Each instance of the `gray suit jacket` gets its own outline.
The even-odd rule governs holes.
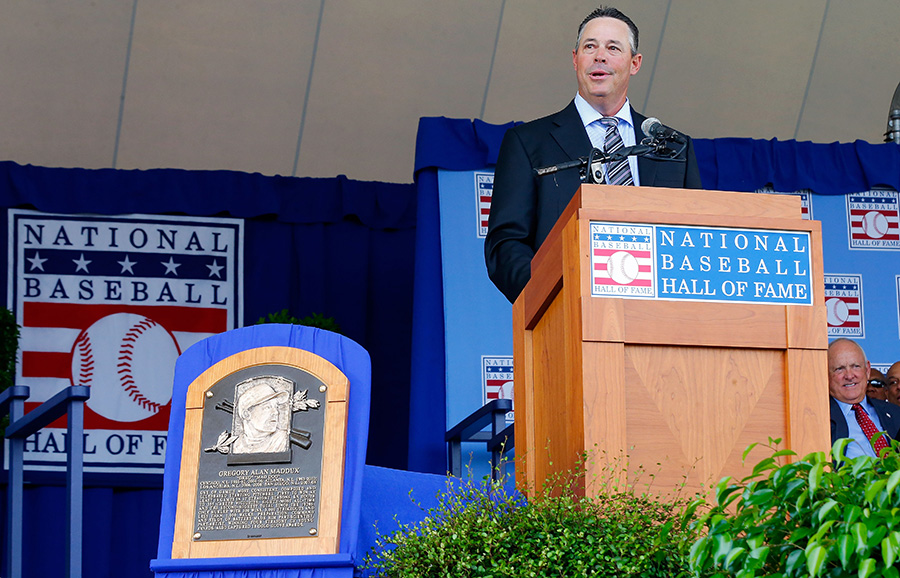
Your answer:
[[[592,145],[573,101],[565,109],[552,115],[508,129],[500,148],[494,181],[488,231],[485,243],[485,258],[490,278],[512,303],[529,280],[531,259],[581,184],[578,170],[571,169],[540,177],[534,174],[534,169],[558,164],[588,156]],[[677,188],[701,188],[699,170],[691,141],[690,137],[681,162],[638,158],[639,179],[642,186]],[[640,127],[646,117],[632,110],[636,141],[640,143],[645,136]]]

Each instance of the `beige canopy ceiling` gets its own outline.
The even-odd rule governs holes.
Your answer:
[[[135,0],[1,0],[0,5],[0,122],[0,159],[47,166],[81,167],[223,169],[297,176],[345,176],[366,180],[411,182],[417,121],[422,116],[480,118],[491,123],[531,119],[561,109],[576,93],[571,57],[578,22],[597,4],[576,0]],[[891,99],[900,78],[900,2],[893,0],[622,0],[615,4],[635,20],[641,31],[642,69],[632,82],[630,96],[633,106],[697,138],[742,137],[809,140],[817,142],[882,141]]]

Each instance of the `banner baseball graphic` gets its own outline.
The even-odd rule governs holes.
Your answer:
[[[175,362],[180,353],[203,338],[237,327],[241,316],[243,232],[241,220],[140,215],[114,216],[60,215],[10,209],[9,214],[9,289],[9,306],[21,327],[20,358],[16,383],[31,387],[31,396],[25,405],[28,412],[68,385],[90,385],[92,394],[85,406],[85,470],[91,472],[128,473],[162,471]],[[29,469],[57,470],[65,466],[64,418],[27,439],[25,459]]]

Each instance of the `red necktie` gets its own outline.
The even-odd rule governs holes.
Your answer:
[[[889,446],[886,435],[882,434],[873,443],[873,439],[879,432],[874,423],[861,405],[857,403],[851,406],[855,413],[857,421],[865,435],[873,446],[877,456],[882,457],[882,452],[887,450]]]

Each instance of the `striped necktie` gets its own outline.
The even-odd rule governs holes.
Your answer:
[[[607,183],[613,185],[633,185],[633,180],[628,159],[618,161],[614,161],[607,164]],[[604,117],[599,120],[606,128],[604,147],[604,153],[611,154],[624,147],[623,141],[617,129],[618,119],[615,117]]]

